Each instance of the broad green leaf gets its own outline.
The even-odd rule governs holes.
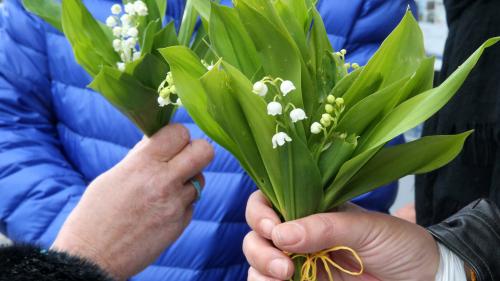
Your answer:
[[[423,43],[423,36],[417,22],[409,10],[400,23],[389,36],[385,39],[380,48],[369,61],[358,78],[353,85],[343,97],[347,106],[351,106],[373,92],[365,91],[366,87],[375,80],[377,75],[381,75],[383,80],[380,86],[382,88],[414,73],[422,60],[425,56],[425,51]]]
[[[214,48],[217,55],[237,68],[245,74],[245,76],[251,78],[260,66],[260,62],[258,60],[258,54],[252,41],[238,17],[234,9],[215,4],[212,4],[212,8],[210,16],[209,35]]]
[[[344,186],[340,189],[336,190],[335,196],[336,198],[332,207],[336,207],[349,200],[400,178],[409,174],[416,174],[425,173],[439,168],[445,165],[454,159],[460,152],[466,139],[473,131],[469,131],[464,133],[456,135],[445,135],[425,137],[412,142],[392,147],[382,149],[360,169],[358,173]]]
[[[370,159],[379,151],[381,147],[377,147],[370,150],[365,151],[345,162],[341,167],[332,184],[325,189],[325,196],[319,211],[322,212],[331,210],[332,206],[337,199],[336,195],[336,191],[342,188],[346,185],[349,181]]]
[[[183,16],[179,31],[179,35],[178,38],[181,45],[189,46],[195,27],[198,16],[197,12],[193,5],[193,0],[186,0],[186,2]]]
[[[174,78],[177,92],[184,106],[197,125],[212,139],[224,147],[239,159],[241,158],[238,147],[208,112],[207,103],[207,95],[199,79],[205,74],[207,70],[201,63],[198,57],[190,50],[184,46],[175,46],[166,48],[159,49],[160,54],[167,60]]]
[[[159,15],[162,23],[165,17],[167,9],[167,4],[168,0],[156,0],[156,2],[158,9]]]
[[[229,90],[227,86],[230,82],[230,79],[220,66],[220,64],[216,64],[210,71],[201,78],[201,83],[208,94],[208,111],[221,127],[231,138],[236,144],[239,149],[241,157],[240,162],[247,163],[248,173],[254,180],[257,185],[270,200],[274,206],[279,207],[277,200],[266,171],[250,128],[249,124],[237,99]]]
[[[280,212],[286,220],[291,220],[315,213],[322,199],[321,175],[307,146],[296,133],[294,129],[289,134],[294,140],[283,147],[273,148],[271,140],[275,132],[275,120],[267,114],[265,100],[251,92],[253,84],[238,70],[226,62],[222,62],[222,66],[231,78],[231,91],[236,96],[249,124],[256,143],[281,207]]]
[[[373,133],[363,140],[362,139],[358,150],[360,152],[382,145],[400,134],[416,126],[429,118],[445,105],[453,96],[461,86],[481,56],[485,49],[500,41],[500,37],[496,37],[488,40],[464,63],[445,81],[438,87],[418,95],[404,102],[395,108],[374,128]]]
[[[213,1],[207,0],[192,0],[192,4],[200,16],[204,21],[209,21],[210,17],[211,7],[211,3],[213,3]],[[214,1],[216,3],[220,1]]]
[[[280,24],[274,22],[280,18],[272,19],[269,18],[270,15],[277,17],[276,13],[268,1],[260,0],[249,0],[245,1],[235,1],[235,7],[242,22],[253,41],[260,55],[260,60],[263,65],[264,73],[275,78],[279,77],[285,80],[291,80],[295,85],[297,89],[293,94],[290,94],[292,103],[297,107],[304,108],[304,103],[302,98],[301,77],[301,69],[300,54],[291,37]],[[261,6],[250,6],[245,2],[256,2]]]
[[[367,127],[378,117],[383,113],[387,105],[394,97],[397,93],[405,84],[410,78],[406,78],[396,82],[384,88],[373,94],[368,96],[356,104],[346,112],[341,119],[336,129],[339,132],[352,133],[358,136],[363,136],[362,134]]]
[[[155,35],[161,28],[161,23],[160,19],[157,19],[157,20],[149,22],[149,23],[145,29],[142,34],[142,38],[140,46],[141,48],[141,52],[144,53],[151,53],[152,51],[153,46],[155,37]]]
[[[22,0],[23,4],[26,9],[31,12],[35,14],[46,21],[59,31],[63,32],[61,21],[61,7],[59,3],[54,0]]]
[[[105,65],[110,65],[114,66],[119,59],[118,55],[114,50],[111,42],[101,28],[98,22],[92,16],[80,0],[62,0],[62,24],[64,32],[73,47],[78,62],[94,77],[100,68]]]
[[[104,67],[91,83],[89,87],[100,93],[117,108],[134,122],[146,135],[151,136],[167,124],[173,114],[174,110],[174,106],[159,107],[157,103],[157,94],[156,90],[144,86],[131,76],[116,69],[109,67]]]
[[[328,185],[336,175],[340,168],[346,161],[350,159],[357,145],[356,136],[352,135],[348,137],[335,136],[329,148],[321,153],[318,163],[322,177],[322,186],[328,186]]]
[[[169,24],[155,34],[154,39],[154,41],[152,49],[155,50],[172,46],[179,45],[175,28],[174,22],[170,22]]]
[[[131,75],[144,85],[152,89],[157,89],[162,82],[165,78],[169,68],[165,61],[150,53],[146,53],[138,60],[127,64],[125,72]]]

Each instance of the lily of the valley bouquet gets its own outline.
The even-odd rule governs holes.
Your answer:
[[[89,87],[100,93],[110,102],[130,119],[147,135],[151,135],[167,124],[180,102],[169,71],[169,66],[156,49],[183,44],[190,47],[199,56],[211,60],[206,41],[206,34],[201,27],[192,39],[198,15],[190,1],[187,3],[178,35],[173,21],[167,24],[163,22],[167,6],[167,0],[124,0],[122,4],[116,4],[111,7],[108,17],[102,22],[95,19],[80,0],[62,0],[60,4],[53,0],[23,0],[24,7],[38,15],[64,34],[70,43],[77,61],[93,79]]]
[[[500,38],[490,39],[483,45],[439,87],[433,89],[434,59],[425,55],[421,31],[411,12],[407,12],[401,22],[385,41],[365,67],[346,61],[346,50],[333,51],[321,18],[312,0],[233,0],[234,9],[212,3],[210,11],[201,13],[209,34],[211,49],[219,59],[214,67],[207,68],[197,54],[182,45],[159,50],[170,65],[175,86],[183,104],[195,121],[210,137],[230,151],[239,161],[284,220],[292,220],[320,212],[330,211],[353,198],[406,175],[429,172],[450,162],[460,151],[470,131],[455,135],[430,136],[408,143],[392,147],[384,147],[387,142],[431,117],[453,97],[486,48],[498,42]],[[316,280],[316,263],[345,270],[326,257],[327,251],[319,253],[293,255],[297,268],[294,280]],[[349,272],[354,275],[361,275],[362,270]]]

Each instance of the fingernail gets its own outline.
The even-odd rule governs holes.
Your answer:
[[[288,278],[289,264],[286,260],[282,259],[276,259],[272,260],[269,266],[269,270],[270,274],[277,278],[281,279],[285,279]]]
[[[266,237],[266,238],[270,238],[273,230],[276,225],[272,220],[268,219],[264,219],[260,222],[260,226],[261,230]]]
[[[279,246],[290,246],[296,244],[301,241],[304,235],[304,231],[303,227],[298,224],[294,223],[285,223],[280,225],[275,228],[276,234],[276,239],[275,243]]]

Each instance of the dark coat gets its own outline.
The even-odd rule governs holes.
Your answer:
[[[416,198],[417,222],[425,226],[437,223],[450,216],[474,200],[480,198],[488,198],[500,205],[500,151],[499,147],[500,109],[500,45],[496,45],[486,51],[458,93],[439,113],[427,122],[424,127],[423,135],[454,134],[473,129],[474,133],[466,142],[463,152],[450,164],[434,172],[416,177]],[[488,38],[500,35],[500,0],[445,0],[449,30],[449,34],[446,44],[440,81],[444,81],[461,64]]]

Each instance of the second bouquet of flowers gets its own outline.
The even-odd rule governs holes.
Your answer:
[[[242,165],[284,220],[291,220],[334,209],[348,200],[406,175],[429,172],[448,163],[460,152],[469,132],[456,135],[429,136],[406,144],[385,148],[387,142],[431,117],[453,97],[486,48],[498,42],[500,38],[487,40],[443,85],[433,89],[434,59],[425,56],[421,30],[410,11],[399,24],[364,68],[345,61],[346,50],[335,52],[330,45],[322,20],[312,1],[234,0],[232,9],[212,3],[209,12],[204,1],[196,1],[210,38],[210,48],[218,59],[216,65],[207,68],[200,57],[186,47],[178,46],[161,49],[160,52],[169,63],[173,76],[173,82],[184,105],[197,124],[212,138],[236,156]],[[315,280],[314,264],[318,259],[318,254],[298,255],[295,280]]]

